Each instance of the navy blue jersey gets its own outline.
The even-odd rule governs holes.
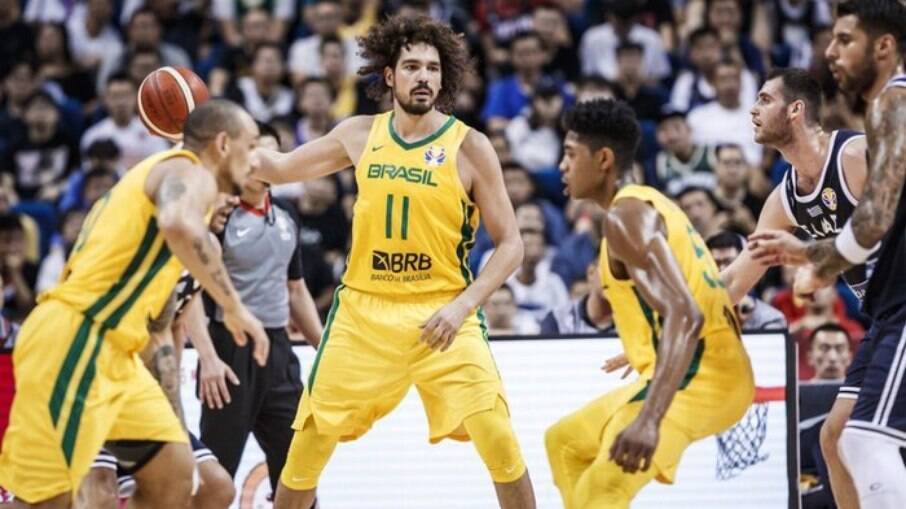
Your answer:
[[[781,186],[781,201],[789,219],[812,238],[816,240],[836,237],[854,211],[858,201],[852,194],[846,181],[841,159],[845,145],[865,135],[861,132],[849,130],[837,130],[832,133],[829,144],[829,151],[817,185],[811,193],[805,195],[798,189],[796,168],[792,167],[785,173]],[[853,267],[841,276],[859,300],[864,298],[875,259],[874,254],[866,264]]]
[[[883,239],[876,267],[869,283],[868,290],[864,303],[864,311],[874,319],[881,318],[906,303],[906,192],[902,192],[897,207],[894,223]],[[891,79],[885,88],[898,87],[906,88],[906,75],[900,75]],[[897,164],[906,164],[905,160]]]

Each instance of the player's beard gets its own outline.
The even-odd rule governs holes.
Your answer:
[[[407,101],[403,99],[397,92],[395,88],[393,92],[395,100],[407,114],[415,116],[421,116],[426,114],[433,109],[435,102],[433,96],[431,101],[423,103],[419,102],[415,102],[413,94],[411,92]]]
[[[781,121],[762,124],[760,135],[755,139],[756,143],[774,148],[781,147],[789,143],[793,137],[791,128],[788,119],[785,118]],[[776,127],[769,128],[769,124]]]
[[[866,50],[861,62],[861,66],[852,73],[847,73],[840,70],[841,79],[838,83],[840,88],[851,100],[855,100],[860,97],[874,85],[879,73],[873,60],[873,49],[870,45]]]

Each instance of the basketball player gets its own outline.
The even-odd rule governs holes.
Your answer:
[[[256,360],[264,362],[269,344],[260,323],[242,305],[209,238],[206,219],[219,191],[233,192],[248,178],[250,149],[255,145],[258,131],[253,120],[237,106],[226,101],[210,101],[196,107],[184,125],[185,149],[162,152],[139,163],[91,210],[62,275],[60,284],[46,293],[23,324],[13,359],[18,391],[0,458],[0,483],[16,494],[20,507],[68,508],[74,492],[103,444],[127,465],[144,464],[135,474],[138,485],[133,507],[184,507],[188,502],[192,484],[193,461],[186,434],[156,381],[137,356],[148,340],[147,317],[159,316],[185,265],[217,301],[229,311],[228,324],[238,342],[244,343],[248,333],[256,344]]]
[[[312,502],[319,476],[338,442],[357,439],[399,403],[413,383],[419,390],[429,421],[429,438],[432,443],[447,438],[473,441],[494,482],[501,508],[534,508],[531,483],[510,421],[503,387],[488,346],[483,315],[478,306],[518,267],[523,253],[512,207],[506,195],[499,163],[489,139],[442,111],[449,111],[466,72],[468,55],[460,39],[448,26],[426,17],[395,17],[373,27],[361,43],[368,64],[361,72],[378,75],[370,91],[375,99],[391,92],[394,110],[381,115],[350,117],[325,136],[284,154],[258,149],[256,177],[276,184],[317,178],[354,165],[358,194],[354,209],[352,246],[342,284],[337,288],[317,355],[293,426],[296,431],[276,496],[276,508],[307,509]],[[474,282],[467,261],[477,228],[479,209],[497,250]]]
[[[694,441],[724,431],[739,420],[753,401],[754,383],[751,365],[739,337],[739,325],[710,253],[688,219],[674,203],[651,187],[630,184],[629,180],[641,132],[633,112],[625,103],[605,99],[578,104],[565,118],[564,156],[560,166],[568,194],[575,199],[591,199],[605,210],[600,258],[601,280],[629,363],[640,375],[638,380],[600,397],[546,430],[545,442],[554,480],[567,508],[628,508],[635,495],[652,479],[672,483],[683,451]]]
[[[757,101],[751,111],[756,142],[779,151],[791,165],[779,186],[768,196],[759,218],[755,233],[770,230],[792,231],[799,227],[816,240],[836,237],[862,197],[867,170],[865,135],[857,131],[839,130],[828,133],[820,127],[821,94],[820,85],[807,71],[798,69],[780,69],[772,72],[758,94]],[[821,430],[821,446],[828,468],[834,497],[840,507],[857,507],[857,497],[851,478],[839,459],[837,444],[841,432],[852,411],[871,355],[871,347],[864,341],[849,367],[838,397]],[[733,302],[741,300],[761,278],[769,267],[754,260],[752,250],[745,249],[721,275]],[[861,300],[864,296],[872,263],[856,265],[845,272],[842,277],[854,294]],[[795,292],[809,294],[815,290],[813,284],[808,287],[797,285]]]
[[[865,509],[901,507],[906,499],[906,469],[898,452],[906,443],[906,387],[903,383],[906,351],[906,266],[906,196],[903,192],[906,175],[906,84],[902,57],[906,49],[906,6],[896,0],[846,0],[838,6],[832,41],[826,52],[831,71],[843,91],[866,102],[867,108],[865,119],[869,157],[869,169],[863,197],[838,237],[806,244],[777,231],[765,232],[752,237],[753,256],[768,263],[812,263],[809,273],[818,281],[826,282],[845,270],[865,262],[880,244],[880,253],[865,294],[863,309],[874,321],[864,341],[870,346],[870,358],[852,414],[839,440],[840,455],[853,480],[861,507]]]

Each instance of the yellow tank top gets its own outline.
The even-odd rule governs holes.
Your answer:
[[[627,198],[634,198],[647,202],[655,208],[662,218],[666,227],[668,244],[679,266],[695,300],[705,319],[700,341],[685,381],[686,384],[700,367],[702,360],[714,355],[745,354],[739,335],[739,324],[715,262],[701,237],[693,227],[687,217],[675,203],[653,188],[639,185],[630,185],[619,190],[612,203]],[[644,376],[651,376],[654,371],[657,344],[662,330],[662,318],[645,302],[632,281],[615,279],[609,261],[606,238],[600,246],[600,273],[605,294],[613,310],[614,321],[627,357],[633,368]]]
[[[389,112],[375,116],[363,154],[354,168],[358,194],[354,207],[351,247],[343,283],[352,289],[377,295],[396,296],[459,292],[472,281],[468,258],[478,224],[478,209],[465,192],[456,165],[458,150],[470,128],[451,116],[435,133],[417,142],[407,143],[399,137],[392,127],[393,113]]]
[[[158,163],[172,157],[186,157],[198,164],[197,155],[185,150],[168,150],[145,159],[129,170],[121,180],[91,208],[63,271],[59,284],[41,295],[38,302],[53,298],[83,313],[103,329],[105,340],[128,352],[140,351],[148,340],[147,321],[160,314],[183,269],[181,263],[172,256],[157,225],[155,205],[143,190],[149,171]]]

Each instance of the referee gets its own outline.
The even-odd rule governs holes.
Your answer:
[[[251,343],[239,347],[224,325],[222,310],[209,302],[210,334],[218,357],[232,369],[239,381],[238,385],[230,385],[228,402],[213,408],[211,401],[221,402],[218,384],[199,381],[198,392],[207,405],[203,406],[200,424],[201,437],[231,476],[235,476],[249,433],[253,434],[265,453],[271,485],[274,491],[285,462],[293,431],[291,427],[303,389],[299,362],[292,350],[287,328],[291,321],[300,328],[308,342],[317,347],[323,329],[314,302],[304,283],[296,213],[292,207],[272,202],[267,184],[250,179],[241,191],[239,206],[231,212],[220,236],[225,267],[244,304],[263,324],[271,342],[269,359],[263,368],[252,358]],[[258,124],[261,131],[260,144],[276,150],[279,144],[276,132],[270,126]]]

